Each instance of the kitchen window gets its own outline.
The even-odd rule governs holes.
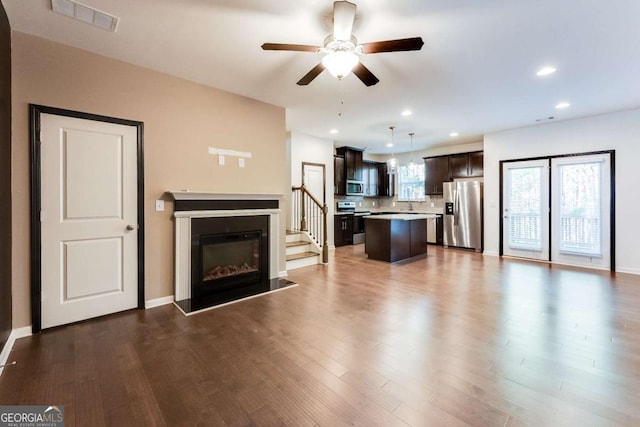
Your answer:
[[[398,182],[398,192],[397,201],[421,201],[425,200],[425,189],[424,185],[425,175],[425,170],[424,163],[415,164],[411,163],[409,164],[398,166],[397,176]]]

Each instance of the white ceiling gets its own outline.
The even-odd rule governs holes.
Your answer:
[[[562,120],[640,107],[640,0],[362,0],[358,4],[354,34],[362,42],[421,36],[426,43],[421,51],[363,55],[360,60],[381,80],[376,86],[366,87],[353,74],[338,82],[325,71],[307,87],[294,84],[322,59],[320,53],[263,51],[259,46],[265,42],[320,45],[331,30],[331,0],[80,0],[85,4],[121,18],[117,33],[112,33],[52,12],[50,0],[2,0],[14,30],[25,32],[287,108],[287,129],[335,141],[336,145],[367,146],[371,153],[388,153],[389,125],[396,125],[395,153],[409,150],[409,132],[415,132],[414,149],[481,140],[484,133],[536,124],[537,119],[552,117]],[[536,77],[535,72],[547,63],[555,66],[558,72],[546,78]],[[572,106],[558,111],[553,106],[566,99]],[[413,110],[411,117],[400,116],[403,109]],[[455,139],[448,136],[453,130],[461,135]],[[333,127],[340,131],[336,136],[328,133]]]

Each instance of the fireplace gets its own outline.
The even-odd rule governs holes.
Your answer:
[[[261,232],[218,234],[201,237],[200,246],[201,283],[206,286],[211,284],[215,287],[259,280],[260,276],[260,263],[261,253],[260,248]]]
[[[196,218],[192,220],[191,233],[191,308],[196,310],[215,304],[223,303],[257,293],[266,291],[269,286],[269,215],[209,218]]]
[[[287,273],[280,270],[280,203],[281,195],[249,194],[221,194],[184,191],[168,192],[174,198],[175,240],[175,289],[174,304],[187,316],[204,309],[295,286],[293,282],[280,278]]]

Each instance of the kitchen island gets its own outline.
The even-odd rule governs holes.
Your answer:
[[[365,217],[365,252],[370,259],[393,262],[427,253],[426,228],[428,219],[436,216],[432,214],[384,214],[382,215],[372,215]]]

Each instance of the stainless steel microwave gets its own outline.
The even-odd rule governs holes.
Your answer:
[[[346,182],[346,195],[357,196],[363,196],[364,194],[364,185],[362,181],[348,180]]]

